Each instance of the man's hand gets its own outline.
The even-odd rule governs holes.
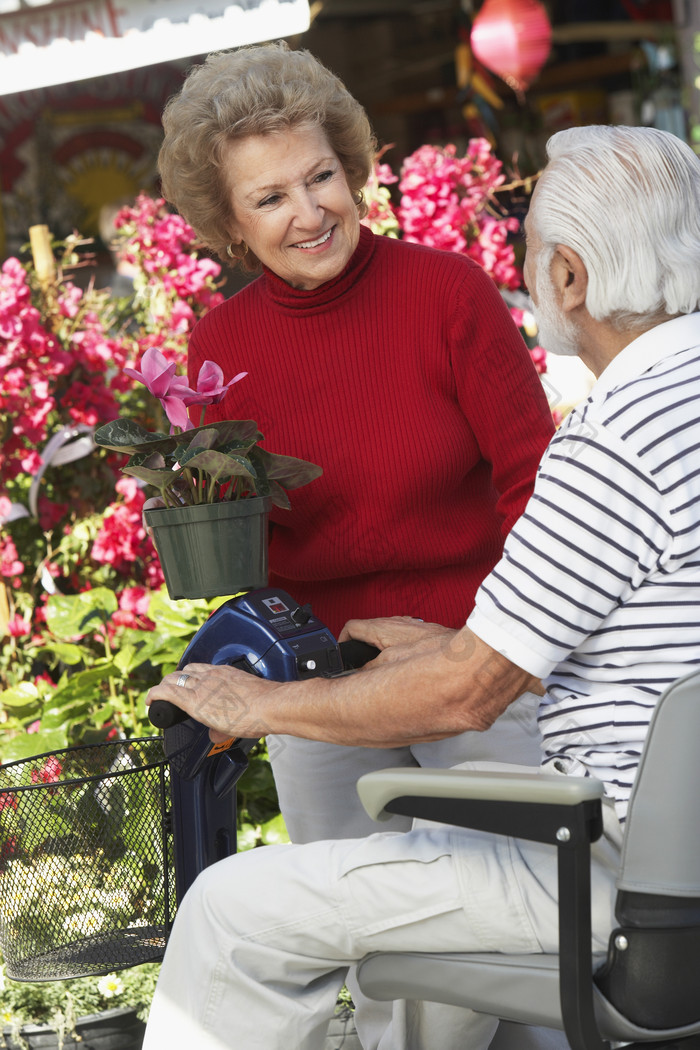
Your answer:
[[[420,652],[428,652],[446,645],[458,632],[437,624],[424,622],[415,618],[406,616],[396,616],[387,618],[363,620],[357,619],[348,621],[339,635],[340,642],[351,639],[363,641],[373,645],[382,650],[377,662],[395,661]]]
[[[279,688],[278,684],[229,666],[193,663],[164,677],[160,683],[149,690],[146,699],[147,707],[155,700],[166,700],[184,710],[193,718],[210,727],[210,736],[213,742],[221,742],[232,737],[258,739],[270,731],[260,713],[260,705],[268,694]],[[182,675],[188,676],[183,685],[177,684]]]
[[[400,618],[387,621],[353,621],[346,629],[346,634],[387,648],[360,672],[346,676],[274,683],[225,665],[192,664],[167,676],[148,692],[147,703],[160,698],[174,703],[198,721],[210,727],[212,740],[219,742],[232,737],[255,739],[272,732],[345,745],[389,748],[456,735],[467,730],[483,731],[489,727],[515,697],[531,685],[531,676],[478,638],[465,626],[460,632]],[[181,686],[176,683],[182,675],[189,675]]]

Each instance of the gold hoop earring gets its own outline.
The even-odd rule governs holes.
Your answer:
[[[239,254],[233,251],[233,241],[227,245],[226,250],[228,256],[232,259],[239,261],[245,257],[249,250],[247,245],[245,242],[241,242],[237,247],[239,247],[243,250]]]
[[[364,202],[364,194],[362,188],[353,195],[353,200],[357,207],[360,207]]]

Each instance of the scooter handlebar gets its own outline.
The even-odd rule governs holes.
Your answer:
[[[148,708],[148,716],[151,724],[158,728],[163,730],[168,729],[190,717],[185,711],[169,701],[161,700],[154,700]]]
[[[354,639],[339,643],[343,665],[345,670],[355,670],[360,668],[378,656],[381,650],[370,644],[360,640]]]
[[[359,640],[352,639],[339,644],[343,666],[345,671],[358,669],[373,659],[379,654],[380,650],[374,646]],[[156,727],[162,730],[168,729],[190,717],[185,711],[169,701],[161,700],[154,700],[148,708],[148,716],[151,723]]]

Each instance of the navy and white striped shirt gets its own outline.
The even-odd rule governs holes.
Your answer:
[[[542,458],[532,499],[507,540],[503,558],[482,585],[468,627],[517,665],[544,680],[547,691],[539,712],[546,759],[567,772],[599,776],[623,819],[642,746],[657,697],[669,683],[700,665],[700,312],[660,324],[631,343],[604,369],[589,398],[569,415]]]

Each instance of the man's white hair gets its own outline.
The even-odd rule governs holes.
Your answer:
[[[651,127],[598,126],[575,127],[554,134],[547,143],[548,164],[538,184],[531,220],[543,246],[543,256],[551,259],[555,244],[564,244],[577,252],[588,270],[587,308],[593,319],[610,321],[619,329],[640,327],[700,308],[700,160],[688,145],[674,135]]]

